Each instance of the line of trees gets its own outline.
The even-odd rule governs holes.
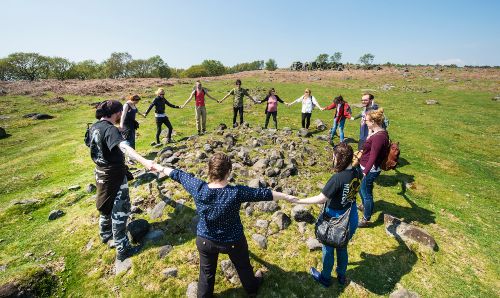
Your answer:
[[[226,67],[218,60],[204,60],[201,64],[192,66],[187,69],[181,69],[171,68],[159,55],[144,59],[133,59],[129,53],[123,52],[115,52],[100,64],[93,60],[87,60],[79,62],[73,62],[65,58],[44,56],[37,53],[27,53],[20,52],[11,54],[5,58],[0,59],[0,80],[5,81],[51,79],[63,80],[70,79],[97,79],[110,78],[114,79],[123,78],[156,78],[187,77],[192,78],[206,76],[214,76],[245,71],[266,69],[271,70],[277,69],[276,62],[271,58],[264,64],[263,60],[237,64],[231,67]]]

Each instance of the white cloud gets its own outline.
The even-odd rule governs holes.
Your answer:
[[[462,66],[466,64],[465,63],[462,59],[458,58],[450,58],[448,59],[433,61],[429,64],[432,64],[447,65],[454,64],[458,66]]]

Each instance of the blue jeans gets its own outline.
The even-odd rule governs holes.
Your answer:
[[[336,118],[334,118],[333,122],[332,126],[333,125],[332,129],[330,131],[331,138],[332,140],[334,136],[336,133],[337,127],[339,128],[339,132],[340,142],[343,142],[344,140],[344,129],[346,118],[341,119],[338,123],[336,120]]]
[[[379,172],[369,172],[362,180],[359,193],[363,203],[364,209],[363,216],[365,220],[370,220],[371,216],[373,213],[374,205],[373,194],[373,190],[374,182],[380,174],[380,170]]]
[[[336,271],[338,275],[345,276],[348,263],[348,255],[347,248],[334,248],[329,246],[323,245],[322,252],[322,256],[323,268],[321,274],[325,280],[331,280],[331,273],[333,268],[334,262],[334,249],[337,253],[337,266]],[[349,227],[349,241],[357,230],[358,222],[357,206],[355,202],[352,207],[350,212]],[[335,210],[327,208],[326,211],[327,214],[332,217],[338,217],[343,214],[346,210]]]

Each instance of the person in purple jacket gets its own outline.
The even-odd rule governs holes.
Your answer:
[[[154,165],[175,181],[179,182],[193,197],[199,219],[197,230],[196,245],[198,249],[200,258],[200,268],[198,284],[198,297],[212,297],[214,288],[218,257],[219,253],[228,254],[231,261],[235,267],[243,287],[249,296],[255,296],[262,281],[262,275],[258,272],[254,275],[252,267],[250,263],[248,246],[240,217],[240,205],[245,202],[269,201],[282,199],[292,202],[297,201],[295,197],[266,188],[253,188],[241,185],[229,185],[228,179],[232,168],[232,162],[226,154],[217,151],[210,158],[208,164],[208,183],[180,170]]]
[[[380,174],[381,170],[380,166],[384,158],[387,156],[390,144],[389,140],[389,136],[387,132],[383,127],[384,123],[384,108],[377,108],[379,109],[369,111],[365,116],[365,122],[370,132],[362,149],[362,154],[359,160],[360,166],[363,172],[363,178],[359,192],[363,203],[363,205],[358,207],[363,211],[363,218],[359,223],[358,227],[368,227],[374,207],[373,192],[374,181]]]

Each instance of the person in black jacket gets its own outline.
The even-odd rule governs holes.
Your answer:
[[[272,115],[276,130],[277,128],[277,108],[278,102],[285,103],[284,101],[280,99],[278,95],[275,94],[275,89],[271,87],[268,94],[264,99],[260,101],[260,103],[265,102],[267,102],[265,112],[266,116],[265,125],[265,130],[266,128],[267,130],[270,117]]]
[[[161,128],[162,124],[166,125],[168,129],[167,138],[167,142],[170,143],[171,141],[171,136],[173,129],[168,117],[165,112],[165,105],[169,105],[167,106],[178,109],[182,107],[175,105],[171,104],[169,101],[164,98],[165,92],[163,88],[159,88],[156,92],[157,96],[147,110],[144,116],[148,116],[147,115],[154,106],[155,108],[155,117],[157,126],[156,141],[156,145],[161,145],[159,138],[161,132]]]

